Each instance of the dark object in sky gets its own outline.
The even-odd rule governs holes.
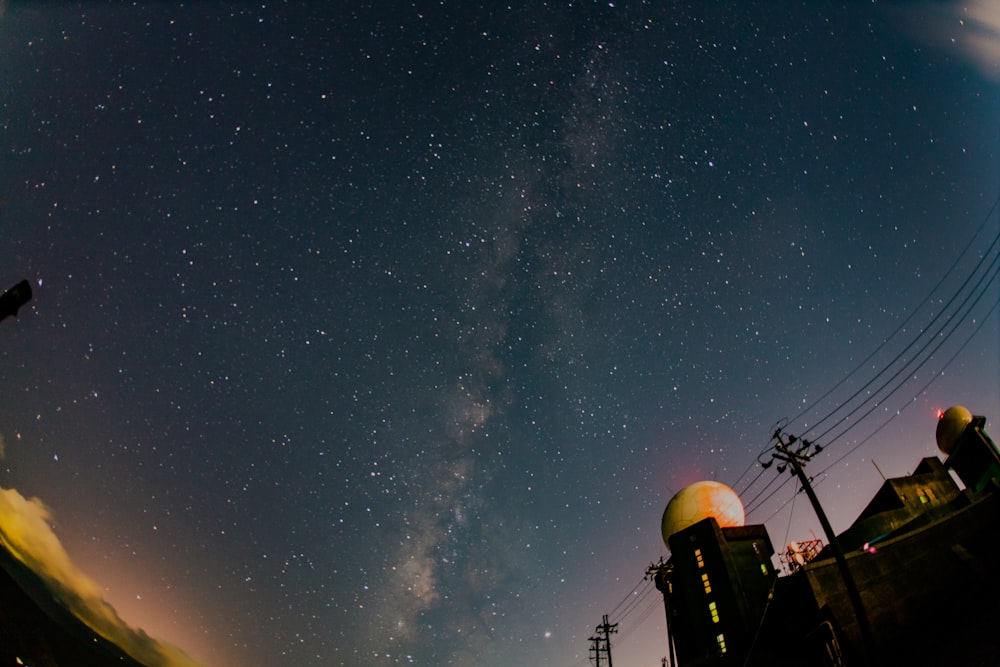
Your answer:
[[[28,280],[23,280],[6,291],[0,297],[0,321],[9,316],[16,316],[18,309],[32,299],[32,291]]]

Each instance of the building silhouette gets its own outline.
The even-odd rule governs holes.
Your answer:
[[[919,461],[911,475],[886,480],[852,525],[836,537],[860,597],[861,614],[855,606],[830,544],[820,549],[816,543],[792,543],[780,557],[791,572],[780,576],[772,566],[773,547],[764,525],[732,525],[732,517],[716,512],[712,502],[706,502],[702,514],[688,514],[683,521],[668,521],[669,505],[664,515],[664,537],[671,554],[669,560],[655,568],[655,581],[664,598],[671,664],[681,667],[727,665],[812,665],[841,666],[889,664],[911,661],[927,664],[1000,665],[1000,643],[996,639],[1000,610],[994,602],[1000,585],[1000,452],[985,431],[985,417],[973,417],[965,408],[951,408],[938,423],[938,446],[947,458],[928,457]]]

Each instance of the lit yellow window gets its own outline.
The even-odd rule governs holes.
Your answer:
[[[698,567],[700,568],[704,567],[704,560],[700,549],[695,549],[694,553],[696,558]]]
[[[761,562],[760,567],[762,572],[765,576],[768,574],[768,570],[766,564],[762,563]]]
[[[717,642],[719,649],[722,654],[726,653],[726,646],[725,639],[723,634],[719,634],[717,637]]]
[[[719,614],[717,610],[715,602],[709,602],[709,608],[711,615],[713,623],[719,623],[720,619],[719,618]]]
[[[702,575],[702,580],[706,595],[707,594],[711,593],[711,585],[707,573]]]

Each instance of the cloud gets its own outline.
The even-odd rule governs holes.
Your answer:
[[[911,33],[923,42],[950,53],[956,54],[977,68],[983,76],[994,81],[1000,81],[1000,4],[993,0],[974,0],[970,2],[942,7],[938,5],[925,5],[922,11],[904,15]]]
[[[970,4],[961,10],[955,9],[968,29],[965,39],[959,41],[959,47],[968,58],[979,67],[984,75],[996,81],[1000,81],[1000,5],[993,0],[981,0]]]
[[[75,566],[50,526],[51,512],[38,498],[25,499],[17,490],[0,488],[0,544],[22,563],[33,570],[47,585],[58,600],[98,634],[119,646],[135,659],[150,667],[198,667],[198,663],[177,648],[148,636],[143,630],[130,627],[121,619],[116,611],[103,597],[100,586]]]

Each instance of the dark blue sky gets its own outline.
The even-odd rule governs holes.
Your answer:
[[[641,581],[646,565],[663,555],[659,516],[674,491],[702,478],[733,484],[777,546],[819,530],[805,504],[751,465],[782,418],[791,432],[820,434],[853,409],[824,439],[828,452],[813,464],[835,527],[845,528],[879,485],[878,472],[905,474],[933,450],[934,410],[960,402],[995,423],[1000,416],[995,240],[1000,182],[999,18],[989,3],[760,3],[561,2],[492,7],[455,3],[201,3],[7,2],[0,17],[0,202],[0,280],[31,280],[36,297],[18,319],[0,324],[1,486],[45,501],[65,549],[126,618],[214,665],[582,665],[602,613],[621,623],[616,663],[655,666],[665,651],[662,605]]]

